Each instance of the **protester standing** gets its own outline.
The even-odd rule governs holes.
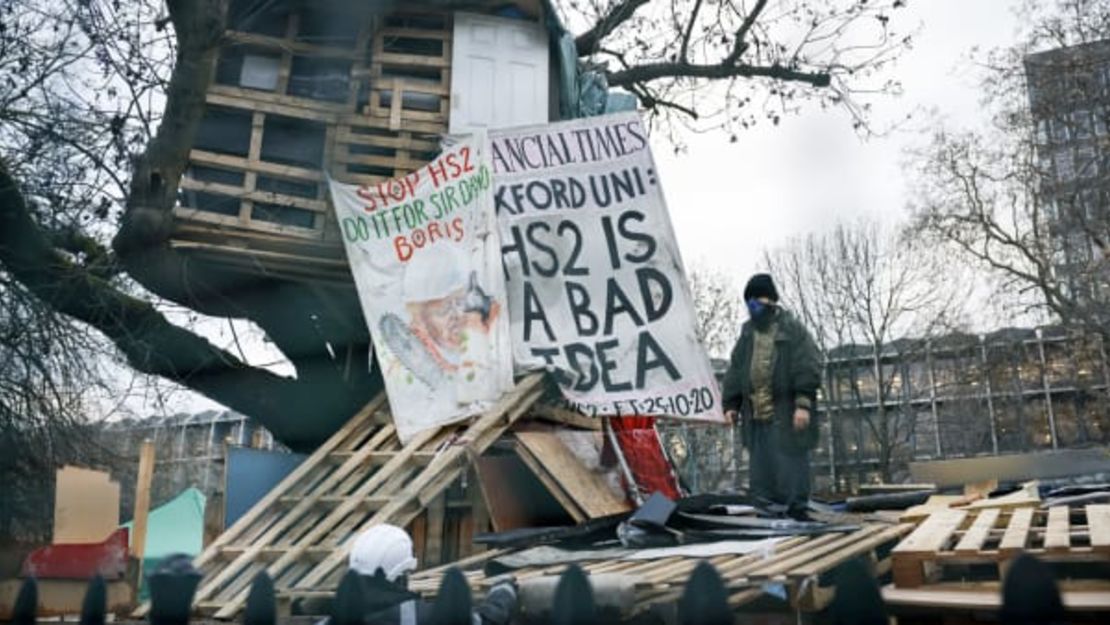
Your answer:
[[[799,520],[808,519],[806,512],[810,491],[810,451],[817,445],[818,429],[815,417],[816,393],[821,381],[821,366],[816,344],[807,330],[793,315],[779,305],[779,295],[771,275],[757,273],[747,283],[743,295],[751,319],[743,324],[740,336],[731,353],[730,364],[723,381],[722,400],[726,415],[735,423],[739,418],[744,444],[749,451],[749,492],[758,501]]]

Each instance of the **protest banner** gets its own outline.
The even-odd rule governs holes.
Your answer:
[[[493,169],[493,197],[499,225],[516,366],[525,369],[545,368],[553,372],[570,406],[588,415],[661,415],[723,422],[719,391],[705,350],[696,337],[693,305],[644,127],[635,112],[490,132],[490,158]]]
[[[370,185],[349,185],[329,180],[332,199],[361,304],[381,370],[399,439],[406,441],[419,431],[478,414],[512,386],[512,357],[498,234],[491,204],[491,172],[482,135],[449,147],[429,164],[402,177]]]

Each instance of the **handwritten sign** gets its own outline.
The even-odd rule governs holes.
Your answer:
[[[625,113],[552,124],[490,132],[489,156],[493,169],[493,203],[501,233],[501,246],[516,366],[523,369],[544,368],[553,372],[570,406],[590,415],[643,414],[723,421],[719,391],[704,349],[696,338],[694,309],[645,130],[637,113]]]
[[[512,360],[504,286],[500,264],[500,246],[492,206],[492,175],[483,136],[450,147],[423,168],[396,179],[360,186],[330,182],[333,203],[362,307],[382,372],[395,426],[402,442],[420,431],[480,413],[512,385]]]

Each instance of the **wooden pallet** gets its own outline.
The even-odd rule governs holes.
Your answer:
[[[369,65],[356,66],[356,74],[361,80],[360,87],[368,93],[367,101],[357,113],[341,116],[337,129],[332,176],[345,182],[370,184],[398,177],[415,170],[432,160],[439,151],[439,136],[448,131],[452,35],[451,17],[449,13],[419,13],[407,12],[389,15],[373,39]]]
[[[341,182],[371,184],[404,175],[428,163],[439,151],[438,137],[448,128],[452,24],[450,13],[403,11],[376,18],[352,9],[350,19],[359,21],[359,34],[348,48],[313,44],[299,39],[301,14],[290,10],[282,37],[228,29],[214,73],[219,80],[210,86],[205,96],[210,112],[238,116],[244,137],[250,135],[244,153],[205,145],[191,150],[189,165],[180,183],[183,202],[173,210],[178,225],[173,236],[175,247],[209,262],[225,262],[240,270],[299,280],[320,276],[340,283],[350,283],[337,222],[330,207],[325,172]],[[318,140],[323,162],[313,165],[274,161],[266,154],[268,128],[285,123],[305,125],[305,144]],[[348,65],[345,101],[320,97],[293,88],[297,62],[338,62]],[[245,53],[273,58],[279,69],[274,90],[247,88],[220,74],[219,64]],[[297,264],[301,256],[310,262]]]
[[[830,584],[830,573],[840,565],[853,558],[864,557],[871,560],[879,574],[889,570],[890,562],[885,553],[914,528],[908,524],[895,525],[871,524],[849,533],[787,538],[776,544],[772,552],[743,555],[723,555],[707,558],[718,570],[730,592],[729,602],[735,609],[763,595],[765,584],[784,584],[793,605],[800,610],[815,611],[823,609],[832,601],[834,590]],[[645,611],[653,605],[676,601],[682,593],[688,578],[701,559],[673,556],[651,560],[625,560],[617,559],[580,563],[587,574],[618,574],[632,578],[636,588],[636,611]],[[503,575],[487,576],[481,568],[485,562],[504,553],[496,550],[455,564],[463,569],[471,587],[477,592],[483,592],[509,575],[519,582],[537,577],[561,575],[566,565],[558,565],[521,569]],[[415,574],[410,581],[410,589],[432,597],[439,587],[445,566]]]
[[[946,569],[958,565],[989,569],[994,568],[996,580],[1000,580],[1009,561],[1022,552],[1032,553],[1047,561],[1055,563],[1110,562],[1110,504],[1070,508],[1062,506],[1045,509],[1023,508],[1012,509],[944,510],[933,512],[892,552],[894,585],[899,588],[918,588],[941,580]]]
[[[383,523],[407,526],[448,486],[467,469],[470,459],[480,454],[522,416],[543,393],[541,373],[528,376],[485,413],[471,422],[423,432],[402,447],[389,420],[384,395],[373,400],[212,544],[194,562],[204,576],[195,597],[195,607],[204,614],[221,619],[233,618],[243,607],[253,578],[264,569],[274,581],[276,591],[286,598],[323,587],[334,587],[345,571],[350,539],[367,527]],[[144,604],[133,615],[143,618],[150,607]],[[429,515],[430,523],[442,523],[443,514]],[[430,540],[440,534],[429,531]]]

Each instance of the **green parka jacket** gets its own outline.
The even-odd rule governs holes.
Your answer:
[[[786,310],[777,307],[775,314],[775,346],[772,362],[772,393],[774,408],[773,420],[775,427],[782,428],[779,438],[786,452],[800,453],[817,446],[819,432],[816,414],[817,390],[821,383],[821,371],[820,358],[815,342],[802,324]],[[748,444],[747,430],[752,421],[752,385],[750,373],[754,340],[752,323],[748,321],[743,324],[740,336],[731,354],[729,367],[724,376],[722,386],[722,405],[725,410],[737,410],[743,417],[745,445]],[[803,432],[793,429],[793,413],[798,406],[808,408],[810,412],[810,424]]]

